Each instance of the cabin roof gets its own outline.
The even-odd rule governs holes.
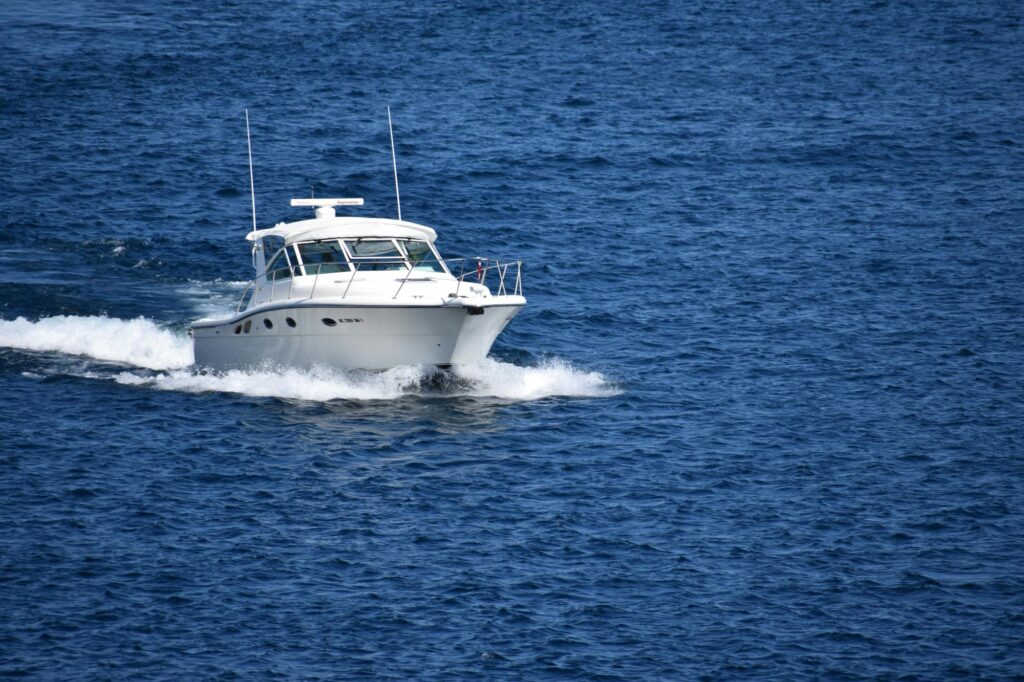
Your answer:
[[[331,217],[305,220],[289,223],[281,223],[271,228],[252,231],[245,237],[250,241],[275,236],[284,238],[286,245],[301,241],[329,239],[344,239],[373,237],[423,239],[433,243],[437,236],[432,228],[410,222],[381,218],[353,217]]]

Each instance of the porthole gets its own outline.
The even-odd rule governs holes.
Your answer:
[[[322,323],[327,326],[330,327],[334,327],[337,323],[334,319],[330,318],[322,318]]]
[[[264,318],[263,323],[264,325],[268,330],[273,328],[273,323],[270,319],[266,318]]]
[[[242,325],[238,324],[240,325],[235,326],[234,330],[234,334],[240,334],[242,329]]]
[[[246,334],[250,333],[252,325],[252,323],[251,318],[250,320],[246,320],[243,326],[243,332]]]
[[[286,322],[288,326],[293,328],[296,327],[296,323],[294,319],[290,317],[286,317]]]

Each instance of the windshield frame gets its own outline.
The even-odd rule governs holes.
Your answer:
[[[400,272],[409,275],[415,273],[425,276],[444,275],[453,276],[449,267],[441,258],[434,244],[430,240],[410,237],[392,237],[375,236],[352,238],[339,237],[298,241],[286,244],[277,249],[268,260],[263,276],[267,279],[283,279],[289,277],[314,276],[322,274],[359,271],[364,272]],[[331,268],[317,268],[323,263],[307,262],[303,255],[303,246],[326,244],[329,253],[335,254],[336,260],[330,263]],[[388,244],[388,248],[380,255],[355,255],[351,244],[357,244],[362,242],[380,242]],[[415,261],[409,247],[413,244],[422,245],[420,249],[421,257]]]

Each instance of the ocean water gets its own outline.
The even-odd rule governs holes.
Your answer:
[[[33,679],[332,679],[355,680],[1006,679],[1024,676],[1024,15],[1018,2],[539,2],[67,2],[0,3],[0,610],[0,676]],[[287,206],[294,196],[365,196],[364,215],[394,215],[386,106],[393,108],[404,218],[436,227],[443,255],[524,258],[527,306],[498,340],[487,362],[450,377],[408,367],[381,373],[275,370],[208,375],[191,368],[190,320],[231,310],[251,272],[244,234],[251,228],[243,110],[252,115],[257,219],[261,227],[306,215]]]

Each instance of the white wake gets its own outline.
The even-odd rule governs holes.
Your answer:
[[[184,335],[161,327],[152,321],[141,317],[130,320],[115,319],[102,316],[55,316],[32,322],[21,317],[14,320],[0,320],[0,346],[25,350],[55,352],[64,354],[84,356],[104,361],[122,363],[154,370],[163,370],[187,367],[194,361],[191,341]]]
[[[247,283],[240,281],[226,281],[218,279],[213,281],[205,281],[189,280],[188,284],[180,286],[176,290],[204,320],[215,320],[229,318],[235,314],[238,299]]]
[[[120,384],[191,393],[215,392],[311,401],[350,400],[393,400],[408,395],[492,397],[514,401],[529,401],[555,396],[578,397],[606,397],[620,392],[600,373],[581,370],[562,360],[550,360],[535,366],[523,366],[487,359],[476,365],[455,369],[452,381],[435,382],[437,371],[431,368],[398,367],[382,372],[344,372],[327,368],[308,370],[279,368],[211,373],[194,370],[191,340],[183,333],[172,331],[144,318],[126,320],[104,317],[56,316],[34,322],[24,319],[0,320],[0,347],[74,355],[155,371],[128,370],[111,373],[89,372],[88,377],[112,379]]]
[[[113,378],[121,384],[151,387],[162,390],[196,393],[215,392],[233,393],[256,397],[272,397],[297,400],[326,401],[343,399],[354,400],[382,400],[397,399],[412,391],[420,379],[419,369],[410,367],[401,367],[378,373],[349,373],[326,370],[270,369],[259,371],[234,370],[216,374],[179,370],[147,376],[129,372],[121,372]]]

